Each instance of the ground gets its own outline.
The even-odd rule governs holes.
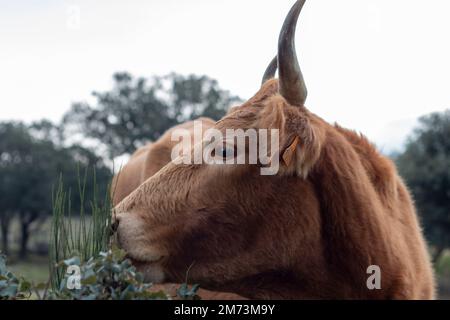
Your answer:
[[[10,271],[17,275],[25,278],[30,281],[33,281],[35,284],[40,283],[44,283],[48,281],[49,277],[49,268],[48,257],[35,255],[31,255],[27,260],[23,261],[8,258],[8,267]]]

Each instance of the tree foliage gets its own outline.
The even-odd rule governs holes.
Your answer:
[[[405,151],[397,159],[398,166],[401,174],[405,179],[414,196],[417,206],[423,222],[426,235],[429,240],[436,248],[436,258],[438,258],[443,249],[450,247],[450,133],[450,109],[442,113],[434,113],[424,117],[420,118],[418,127],[408,142]]]
[[[113,77],[114,83],[112,90],[101,92],[93,92],[96,102],[94,106],[85,102],[75,103],[64,118],[63,123],[74,130],[102,144],[107,148],[110,158],[126,153],[131,153],[146,142],[156,139],[171,127],[181,122],[203,116],[219,120],[223,116],[230,105],[240,100],[219,87],[217,81],[205,76],[184,76],[173,73],[165,77],[155,76],[149,79],[135,78],[128,73],[115,73]]]

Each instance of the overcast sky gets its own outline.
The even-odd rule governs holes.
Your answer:
[[[45,118],[58,121],[73,101],[89,100],[92,90],[105,90],[111,87],[111,75],[117,71],[128,71],[138,76],[162,75],[171,72],[205,74],[217,79],[222,87],[246,99],[257,91],[265,67],[276,52],[278,34],[285,16],[295,0],[133,0],[121,1],[103,0],[41,1],[0,0],[0,120],[12,119],[29,121]],[[419,115],[450,108],[450,0],[308,0],[304,8],[297,30],[297,50],[309,91],[307,108],[331,122],[336,121],[345,126],[363,132],[383,150],[389,152],[401,145]]]

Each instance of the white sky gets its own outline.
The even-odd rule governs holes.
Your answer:
[[[111,87],[111,75],[116,71],[129,71],[138,77],[171,72],[205,74],[217,79],[222,87],[245,99],[256,93],[265,67],[276,52],[278,34],[285,16],[295,0],[141,0],[116,1],[108,0],[36,1],[0,0],[0,120],[12,119],[30,121],[45,117],[57,122],[73,101],[89,100],[92,90],[105,90]],[[308,0],[304,8],[297,31],[297,50],[309,91],[307,106],[312,111],[328,120],[363,132],[383,150],[388,152],[401,145],[418,116],[450,107],[450,0]]]

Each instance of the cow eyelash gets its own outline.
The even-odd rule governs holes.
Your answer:
[[[237,155],[236,148],[225,143],[221,144],[220,144],[217,149],[217,154],[216,152],[216,148],[212,151],[212,155],[213,157],[217,156],[222,158],[223,159],[228,159],[232,157],[234,158]]]

